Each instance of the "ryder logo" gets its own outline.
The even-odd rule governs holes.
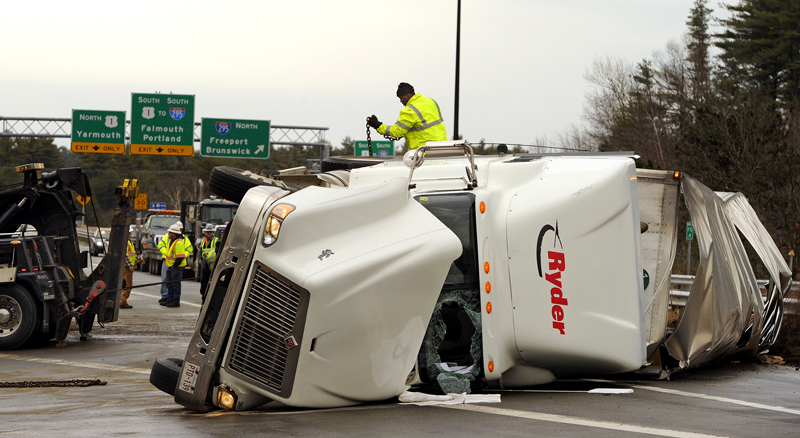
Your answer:
[[[537,266],[539,276],[549,282],[552,286],[550,292],[551,302],[552,306],[551,311],[553,329],[558,330],[560,335],[566,335],[564,318],[565,314],[565,309],[568,305],[568,301],[564,296],[561,279],[561,275],[565,268],[565,255],[563,251],[563,245],[559,233],[557,220],[555,227],[549,224],[545,225],[540,231],[537,243]],[[547,271],[543,273],[542,256],[542,248],[544,241],[545,235],[552,231],[554,234],[553,239],[552,250],[547,250]]]

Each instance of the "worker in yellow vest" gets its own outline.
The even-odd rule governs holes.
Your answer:
[[[212,273],[216,262],[216,255],[220,239],[214,236],[216,228],[213,224],[207,224],[203,230],[204,236],[200,241],[199,246],[201,258],[201,284],[200,292],[204,303],[207,292],[207,288],[211,273]]]
[[[131,240],[131,236],[135,226],[131,225],[129,228],[126,256],[126,261],[123,276],[125,288],[121,291],[120,309],[130,309],[134,307],[127,302],[131,292],[133,274],[136,265],[142,261],[142,260],[137,254],[134,246]]]
[[[180,307],[181,287],[181,281],[183,277],[183,271],[187,264],[187,258],[192,250],[192,246],[183,235],[182,228],[179,223],[175,223],[168,230],[169,241],[165,244],[169,246],[165,255],[165,263],[167,270],[166,280],[167,284],[167,294],[166,301],[160,304],[167,307]]]
[[[447,135],[441,112],[437,103],[432,99],[415,92],[413,86],[404,82],[398,85],[397,96],[404,107],[401,111],[397,121],[392,125],[382,124],[374,114],[368,120],[369,126],[377,130],[377,132],[387,137],[400,138],[404,137],[409,150],[424,146],[429,141],[447,141]]]

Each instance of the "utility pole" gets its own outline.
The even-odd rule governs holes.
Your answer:
[[[455,96],[454,100],[455,104],[454,115],[454,130],[453,139],[457,140],[461,138],[459,134],[459,92],[460,70],[460,34],[461,0],[458,0],[457,13],[457,26],[456,49],[456,58],[455,81]]]

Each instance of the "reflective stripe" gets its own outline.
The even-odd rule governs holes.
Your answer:
[[[440,108],[438,104],[435,100],[431,99],[434,103],[436,105],[439,116],[438,120],[430,123],[427,123],[425,119],[422,115],[420,111],[412,104],[408,104],[407,107],[411,108],[417,115],[422,123],[422,127],[416,127],[408,129],[409,132],[414,132],[423,130],[439,124],[443,123],[443,119]]]
[[[202,259],[206,260],[209,265],[213,265],[215,263],[216,255],[215,250],[219,240],[217,237],[213,237],[210,241],[204,238],[201,244]]]
[[[413,110],[416,113],[423,125],[423,127],[426,123],[426,122],[420,111],[413,105],[411,104],[406,105]]]
[[[185,263],[187,255],[185,248],[183,254],[176,254],[177,245],[179,241],[183,242],[185,240],[180,238],[180,237],[171,242],[170,247],[165,257],[167,260],[173,262],[166,264],[170,267],[174,266],[175,260],[181,259],[181,264]]]
[[[135,265],[137,261],[135,249],[130,239],[127,243],[127,247],[126,254],[131,264],[131,265]]]
[[[396,125],[406,130],[408,130],[412,129],[412,128],[406,125],[398,120],[398,121],[395,122],[395,126]]]
[[[440,119],[432,123],[428,124],[424,126],[416,127],[409,129],[408,132],[414,132],[423,130],[439,124],[443,123],[443,119]]]

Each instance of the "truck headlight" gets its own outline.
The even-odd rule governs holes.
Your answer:
[[[265,225],[263,244],[266,246],[270,246],[276,242],[283,222],[287,215],[296,209],[294,206],[289,204],[279,204],[273,208],[269,215]]]
[[[225,386],[219,386],[217,392],[217,405],[222,408],[230,410],[234,410],[236,403],[237,397],[233,390]]]

